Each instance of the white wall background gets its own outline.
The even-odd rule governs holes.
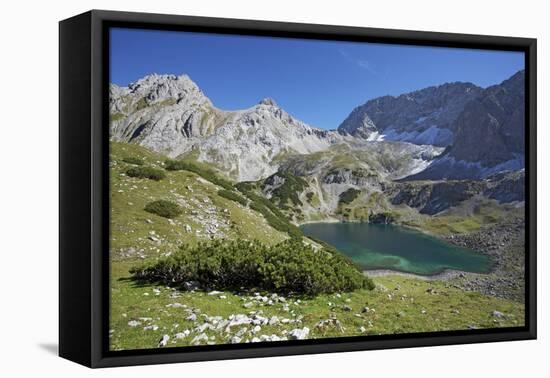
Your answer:
[[[550,204],[544,193],[550,182],[546,164],[550,164],[548,116],[545,106],[548,102],[549,77],[545,68],[549,65],[550,29],[544,1],[417,0],[355,1],[339,0],[331,2],[287,0],[258,1],[232,0],[155,0],[84,0],[68,2],[10,0],[2,2],[0,44],[0,165],[1,169],[0,202],[0,376],[7,377],[42,375],[50,376],[157,377],[178,376],[197,377],[252,377],[283,377],[288,376],[343,377],[350,376],[497,377],[540,376],[548,372],[549,329],[547,297],[550,273],[546,253],[550,244],[546,212],[550,211]],[[538,80],[539,168],[539,341],[531,341],[302,356],[110,369],[93,371],[56,357],[57,332],[58,160],[57,96],[58,88],[58,21],[93,8],[195,15],[421,30],[535,37],[539,39]]]

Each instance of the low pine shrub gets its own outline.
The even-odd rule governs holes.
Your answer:
[[[204,287],[219,289],[257,288],[270,291],[285,293],[298,293],[308,295],[346,291],[351,291],[362,288],[373,289],[374,285],[371,280],[363,275],[361,271],[338,252],[325,249],[316,249],[297,240],[290,239],[276,245],[268,246],[257,241],[247,241],[241,240],[233,241],[217,240],[207,243],[201,243],[196,246],[183,246],[175,253],[147,265],[132,268],[130,272],[136,280],[175,286],[182,285],[188,281],[197,281]]]
[[[302,231],[298,227],[291,223],[287,217],[277,208],[275,204],[268,199],[254,193],[249,186],[241,185],[237,184],[237,188],[251,201],[249,205],[251,209],[261,213],[269,225],[279,231],[287,233],[292,239],[301,240],[303,236]]]
[[[248,200],[240,195],[233,191],[228,190],[224,189],[221,189],[217,192],[219,196],[220,196],[233,201],[239,203],[244,206],[247,206],[248,202]]]
[[[138,165],[140,166],[144,164],[144,162],[142,158],[131,156],[130,156],[122,159],[122,161],[129,164]]]
[[[159,200],[148,203],[145,207],[145,211],[167,218],[174,218],[181,214],[182,210],[180,206],[173,202],[166,200]]]
[[[135,167],[132,167],[126,170],[126,174],[130,177],[139,178],[145,178],[153,180],[158,181],[165,178],[165,174],[162,170],[155,168],[147,166],[139,166]]]
[[[227,190],[233,190],[233,186],[231,182],[220,177],[213,171],[207,168],[191,162],[182,160],[166,160],[164,165],[166,170],[173,171],[186,170],[197,174],[207,180]]]
[[[282,208],[287,209],[292,208],[288,205],[295,206],[302,206],[303,204],[299,197],[299,195],[308,185],[307,181],[288,172],[280,171],[264,180],[267,184],[273,181],[277,178],[283,180],[283,184],[275,188],[272,192],[272,197]]]

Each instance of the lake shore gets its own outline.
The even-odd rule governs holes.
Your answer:
[[[449,280],[454,278],[463,277],[467,274],[480,274],[474,273],[470,273],[458,270],[450,269],[446,269],[442,272],[430,275],[424,275],[388,269],[373,269],[371,270],[362,270],[363,274],[369,277],[381,277],[391,275],[395,275],[403,277],[419,279],[428,281],[437,280],[443,280],[441,281]]]
[[[409,229],[418,231],[437,238],[451,244],[477,251],[491,259],[491,270],[486,273],[475,273],[451,269],[446,269],[439,273],[431,275],[424,275],[389,269],[381,269],[363,270],[363,274],[372,277],[380,277],[394,275],[428,281],[445,281],[452,285],[465,291],[475,291],[486,295],[514,300],[520,302],[524,302],[525,275],[524,270],[525,247],[524,238],[524,222],[522,218],[517,218],[470,233],[445,236],[437,236],[417,228],[405,227]],[[335,223],[333,222],[321,222],[317,221],[312,223]]]
[[[298,222],[294,222],[295,225],[299,227],[305,225],[309,224],[324,223],[343,223],[343,221],[337,218],[325,218],[327,219],[319,220],[311,220]]]
[[[467,273],[460,279],[456,279],[454,283],[465,290],[480,292],[484,294],[524,302],[525,288],[525,227],[523,218],[516,218],[504,223],[492,226],[473,233],[450,236],[444,239],[450,243],[469,248],[473,248],[490,257],[493,262],[493,270],[488,274],[482,275]]]
[[[447,282],[454,287],[466,291],[475,291],[489,296],[513,300],[524,303],[525,282],[524,263],[525,254],[524,233],[523,219],[515,219],[503,224],[495,225],[479,231],[467,234],[447,236],[442,239],[452,244],[474,249],[490,257],[493,262],[492,270],[488,273],[473,273],[449,269],[434,275],[422,275],[386,269],[363,270],[364,274],[370,277],[381,277],[394,275],[428,281],[438,280]]]

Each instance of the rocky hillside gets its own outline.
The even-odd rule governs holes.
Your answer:
[[[298,222],[331,218],[338,214],[342,197],[351,190],[356,190],[363,198],[372,193],[380,193],[393,180],[405,176],[409,173],[422,170],[434,156],[441,152],[441,148],[430,146],[419,146],[407,143],[371,142],[357,141],[332,146],[325,150],[311,154],[290,156],[281,163],[279,171],[260,182],[262,194],[276,203],[284,209],[288,208],[290,214]]]
[[[405,204],[410,207],[418,209],[420,213],[434,215],[459,204],[476,196],[482,196],[502,203],[521,202],[525,200],[524,185],[525,176],[523,171],[509,172],[494,175],[484,180],[448,180],[435,182],[431,181],[418,181],[394,183],[388,187],[386,193],[391,199],[393,205]]]
[[[524,96],[524,71],[520,71],[500,84],[483,89],[469,83],[450,83],[397,96],[385,96],[371,100],[353,110],[337,129],[342,134],[373,141],[378,140],[404,141],[416,144],[424,144],[447,147],[445,153],[431,163],[424,171],[412,174],[410,179],[460,179],[483,178],[502,171],[518,170],[524,167],[524,119],[525,115]]]
[[[424,171],[411,177],[411,179],[435,179],[448,178],[452,179],[475,178],[482,178],[506,170],[517,170],[524,167],[525,136],[525,114],[524,71],[520,71],[510,78],[498,85],[492,86],[484,90],[481,95],[468,103],[455,121],[453,127],[456,131],[455,140],[445,153]]]
[[[210,174],[206,166],[201,170],[165,170],[165,157],[137,145],[112,142],[110,151],[111,157],[110,164],[111,186],[110,203],[112,211],[110,226],[113,234],[110,244],[113,258],[143,258],[160,253],[173,253],[184,239],[190,245],[215,237],[230,239],[253,239],[271,243],[285,240],[288,235],[273,228],[261,213],[238,201],[234,192],[229,185]],[[148,204],[159,200],[168,201],[178,205],[181,211],[178,216],[171,218],[147,211]],[[129,169],[146,168],[165,171],[165,177],[160,180],[128,176]]]
[[[386,96],[373,99],[354,109],[337,129],[341,134],[354,136],[371,140],[383,140],[404,141],[419,144],[426,144],[438,146],[448,146],[453,142],[456,129],[455,122],[467,103],[479,97],[483,90],[473,84],[457,82],[430,87],[398,96]]]
[[[488,167],[494,166],[515,158],[519,154],[523,154],[525,150],[524,130],[525,104],[525,94],[524,71],[522,71],[500,84],[487,88],[480,97],[468,104],[456,122],[457,133],[455,142],[449,152],[456,160],[477,161]]]
[[[188,76],[162,75],[153,74],[145,77],[126,87],[121,87],[111,84],[110,91],[111,138],[117,141],[138,143],[152,150],[159,152],[167,152],[185,148],[187,141],[209,136],[220,126],[228,115],[214,107],[211,102]]]
[[[265,99],[250,109],[238,112],[227,120],[214,134],[198,143],[196,148],[200,151],[198,159],[216,164],[238,181],[245,181],[263,178],[277,171],[280,162],[286,155],[301,154],[309,154],[324,150],[342,139],[337,133],[314,128],[294,118],[283,110],[272,99]]]
[[[349,221],[367,221],[377,223],[401,223],[406,224],[413,219],[415,224],[419,216],[439,216],[452,209],[457,209],[462,206],[471,207],[465,214],[459,214],[459,218],[465,219],[488,208],[496,207],[497,212],[508,205],[521,208],[525,199],[524,171],[499,173],[483,180],[399,181],[393,181],[360,165],[337,167],[330,164],[298,176],[294,175],[297,171],[281,171],[256,184],[263,195],[275,203],[295,222],[319,221],[333,219]],[[490,223],[497,220],[487,216],[484,220]]]
[[[231,177],[240,181],[253,180],[264,178],[277,171],[277,159],[288,154],[307,154],[323,150],[343,139],[338,133],[314,128],[294,118],[282,109],[271,99],[265,99],[249,109],[237,111],[223,111],[214,107],[211,102],[188,76],[162,75],[150,75],[124,88],[112,85],[110,89],[111,135],[112,140],[137,143],[157,152],[161,152],[173,157],[191,153],[195,154],[199,160],[216,164]]]

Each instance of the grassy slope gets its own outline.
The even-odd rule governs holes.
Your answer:
[[[297,298],[287,298],[290,311],[285,311],[280,303],[270,306],[256,303],[250,308],[245,308],[243,304],[251,301],[245,296],[224,292],[225,299],[202,292],[178,292],[161,286],[158,296],[152,289],[158,288],[152,285],[139,286],[128,280],[114,281],[112,288],[113,303],[111,328],[112,332],[111,343],[113,349],[149,348],[156,347],[159,340],[165,334],[171,337],[170,346],[190,345],[192,339],[201,332],[194,332],[182,339],[176,339],[174,335],[187,329],[191,330],[202,322],[200,315],[198,324],[186,319],[188,313],[182,308],[166,307],[170,304],[177,303],[200,309],[202,315],[227,317],[233,314],[247,314],[251,311],[261,310],[266,317],[276,316],[280,318],[297,319],[303,317],[300,324],[264,326],[257,336],[275,334],[282,336],[285,331],[306,326],[311,330],[310,337],[337,337],[344,336],[466,329],[470,327],[485,328],[523,325],[523,309],[520,304],[475,293],[465,293],[440,281],[427,281],[396,276],[376,277],[377,288],[373,291],[358,291],[336,295],[321,295],[314,298],[301,298],[300,303],[296,302]],[[243,327],[237,326],[228,333],[224,331],[205,331],[217,343],[225,343]],[[343,332],[335,327],[315,328],[318,322],[335,316],[344,326]],[[132,261],[117,265],[113,272],[114,276],[125,277]],[[150,318],[137,327],[128,327],[128,321]],[[490,314],[496,310],[505,314],[505,318],[495,318]],[[158,325],[158,330],[143,330],[145,325]],[[243,338],[251,340],[254,335],[247,331]],[[366,305],[371,310],[367,313],[360,313]],[[350,306],[352,311],[345,311],[344,306]],[[251,326],[245,326],[251,331]]]
[[[197,220],[198,216],[215,219],[225,226],[220,230],[229,238],[237,238],[257,239],[268,243],[283,241],[285,235],[270,228],[262,216],[232,201],[217,195],[217,191],[221,188],[203,179],[196,174],[186,171],[167,172],[167,177],[159,181],[131,178],[124,175],[125,170],[132,165],[122,162],[123,157],[134,156],[142,156],[146,165],[161,167],[164,158],[135,145],[112,143],[111,158],[111,248],[115,257],[125,250],[132,247],[138,250],[143,250],[143,254],[173,251],[179,243],[194,243],[208,238],[204,226]],[[171,220],[143,211],[147,203],[159,199],[169,200],[179,203],[184,209],[183,215]],[[161,241],[162,248],[148,238],[153,231]],[[186,225],[191,226],[191,232],[187,232]],[[213,209],[213,214],[207,213]]]
[[[524,206],[517,207],[512,204],[500,204],[496,201],[485,198],[478,198],[476,197],[463,202],[459,205],[434,216],[411,217],[407,219],[403,219],[401,223],[403,224],[437,236],[447,236],[453,234],[458,234],[474,232],[489,226],[498,224],[504,221],[524,216]]]
[[[173,302],[200,309],[203,314],[226,317],[232,314],[246,314],[250,311],[263,310],[263,316],[277,315],[281,318],[298,319],[303,316],[301,323],[262,327],[260,334],[283,336],[285,330],[306,326],[311,329],[310,337],[332,337],[350,335],[443,330],[521,325],[524,321],[522,304],[458,290],[441,281],[428,282],[418,279],[394,276],[378,277],[374,279],[378,286],[374,291],[358,291],[340,295],[324,295],[311,299],[301,298],[301,303],[293,303],[297,298],[288,300],[290,311],[284,311],[281,302],[272,306],[261,305],[255,302],[253,308],[244,308],[242,304],[250,300],[244,295],[225,293],[225,299],[199,292],[177,292],[161,287],[158,296],[153,285],[138,285],[129,279],[128,271],[131,267],[174,250],[180,242],[193,243],[208,238],[205,227],[196,219],[200,216],[215,218],[217,223],[227,225],[219,228],[226,237],[256,239],[271,243],[283,240],[286,236],[269,227],[261,215],[216,194],[220,188],[192,173],[185,171],[167,172],[167,178],[158,182],[150,180],[129,178],[122,173],[132,165],[122,162],[123,157],[142,156],[146,165],[162,167],[163,157],[134,145],[113,143],[111,153],[111,231],[111,348],[116,349],[149,348],[156,347],[161,336],[166,334],[171,337],[169,346],[189,345],[196,332],[185,338],[176,340],[174,334],[200,324],[185,320],[187,313],[181,308],[165,307]],[[185,213],[171,221],[143,211],[145,204],[156,199],[166,199],[181,203]],[[322,330],[315,327],[318,321],[328,319],[332,314],[344,325],[344,331],[331,327]],[[236,327],[232,333],[205,331],[213,338],[211,342],[226,342],[242,327]],[[505,314],[504,318],[493,318],[491,312],[496,310]],[[128,324],[131,319],[141,321],[140,326],[131,328]],[[158,330],[143,330],[145,325],[157,325]],[[361,314],[361,309],[365,306],[376,310]],[[244,335],[243,341],[254,336],[249,332]],[[352,311],[344,311],[343,305],[351,306]],[[190,233],[185,225],[192,227]],[[430,293],[427,288],[436,289]]]

